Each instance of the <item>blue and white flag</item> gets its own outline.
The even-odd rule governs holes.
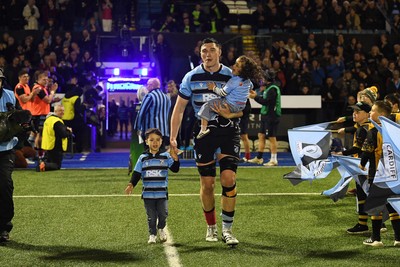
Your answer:
[[[368,171],[366,170],[365,171],[359,168],[360,162],[361,160],[362,159],[349,156],[336,155],[332,155],[341,166],[345,167],[346,171],[352,176],[363,175],[368,175]],[[366,168],[367,170],[369,166],[369,163],[367,163]]]
[[[330,150],[331,134],[330,132],[324,131],[292,130],[288,130],[289,143],[292,155],[296,165],[301,164],[305,166],[309,164],[310,162],[318,160],[324,160],[328,158]]]
[[[338,183],[332,188],[328,190],[323,191],[322,194],[330,197],[334,202],[345,197],[350,182],[354,178],[357,183],[362,187],[364,191],[368,194],[369,185],[367,181],[367,171],[364,171],[359,168],[360,160],[359,158],[350,157],[348,156],[334,155],[332,156],[338,164],[337,170],[340,172],[341,177]]]
[[[314,131],[319,131],[328,129],[330,124],[334,123],[332,122],[324,122],[322,123],[321,123],[309,125],[302,126],[293,128],[292,130],[297,130],[297,131],[301,130]]]
[[[367,177],[368,174],[369,162],[366,165],[366,170],[363,170],[359,168],[360,163],[361,159],[348,156],[346,156],[334,155],[334,156],[339,164],[339,165],[343,166],[346,170],[354,179],[359,186],[363,189],[366,194],[368,194],[369,190],[369,185]]]
[[[339,199],[343,199],[346,195],[349,185],[349,184],[352,180],[352,177],[346,170],[343,166],[339,165],[337,168],[341,176],[340,180],[338,182],[335,186],[328,190],[323,191],[321,194],[327,196],[329,196],[336,203]]]
[[[379,162],[373,184],[371,185],[368,196],[366,200],[365,209],[369,214],[374,214],[383,208],[387,201],[388,197],[400,194],[400,181],[399,177],[400,171],[400,125],[384,117],[379,117],[382,124],[379,130],[381,131],[383,142],[383,157]]]
[[[296,164],[296,170],[284,175],[284,178],[289,180],[295,185],[304,180],[311,180],[325,178],[331,172],[334,167],[336,167],[330,155],[330,151],[331,133],[327,131],[299,130],[288,130],[288,134],[290,147],[293,158]]]
[[[396,212],[400,214],[400,197],[395,197],[397,198],[389,198],[387,199],[389,204],[396,210]]]

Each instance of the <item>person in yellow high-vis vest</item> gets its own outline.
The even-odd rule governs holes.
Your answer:
[[[84,121],[83,115],[85,111],[86,107],[82,104],[81,99],[83,92],[82,88],[78,84],[78,80],[77,76],[71,77],[69,88],[68,87],[64,97],[62,100],[62,105],[64,106],[65,112],[62,118],[66,126],[72,128],[74,133],[74,141],[76,145],[75,149],[77,153],[81,153],[83,149],[84,137],[85,130],[87,126]]]
[[[72,136],[72,129],[66,126],[61,118],[63,117],[64,113],[64,108],[60,103],[54,107],[54,113],[50,113],[47,117],[44,123],[43,130],[43,135],[42,139],[41,148],[46,151],[45,161],[40,161],[36,168],[36,171],[41,171],[60,170],[63,157],[63,151],[67,150],[68,141],[68,137]]]

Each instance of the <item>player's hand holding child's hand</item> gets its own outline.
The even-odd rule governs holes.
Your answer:
[[[359,168],[364,171],[366,170],[366,167],[361,165],[360,163]]]
[[[174,160],[174,161],[178,161],[177,148],[175,147],[176,148],[171,148],[169,151],[169,152],[171,156]]]

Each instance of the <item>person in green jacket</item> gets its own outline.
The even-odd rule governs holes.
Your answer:
[[[256,91],[250,90],[249,97],[253,99],[258,103],[262,105],[260,112],[261,116],[261,126],[258,135],[259,143],[257,156],[254,158],[247,161],[250,163],[263,164],[263,156],[265,145],[265,140],[267,135],[270,142],[271,159],[263,166],[278,166],[277,151],[277,139],[276,137],[281,115],[281,91],[277,83],[275,83],[275,74],[271,71],[266,71],[266,81],[265,85],[261,86],[261,95],[258,95]]]

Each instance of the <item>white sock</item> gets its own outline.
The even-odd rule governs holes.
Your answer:
[[[271,154],[271,161],[273,161],[277,162],[277,154],[275,153],[276,154]]]

